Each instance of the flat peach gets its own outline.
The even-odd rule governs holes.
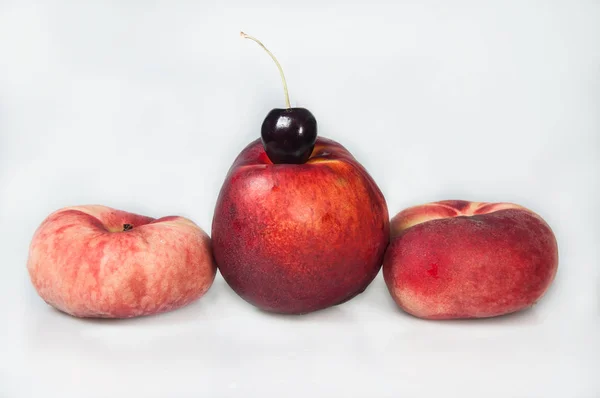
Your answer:
[[[179,308],[201,297],[211,286],[216,273],[209,236],[191,221],[182,217],[173,216],[155,219],[101,206],[80,206],[66,208],[56,211],[45,219],[35,233],[31,243],[27,265],[31,280],[38,293],[47,303],[61,311],[79,317],[125,318],[159,313]]]
[[[384,257],[383,274],[390,293],[400,308],[418,317],[431,319],[476,318],[497,316],[518,311],[530,307],[542,297],[554,279],[558,264],[558,252],[556,239],[550,227],[542,218],[530,210],[516,204],[471,202],[457,200],[430,203],[405,209],[391,220],[391,242]]]

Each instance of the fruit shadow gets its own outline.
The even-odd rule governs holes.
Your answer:
[[[306,322],[331,323],[335,324],[351,322],[353,318],[348,311],[347,311],[342,307],[344,303],[341,303],[334,306],[312,312],[300,314],[290,314],[270,312],[262,309],[254,308],[254,311],[268,319],[284,322],[292,322],[301,323]]]
[[[28,349],[45,358],[50,358],[60,355],[75,357],[86,355],[99,360],[109,360],[113,352],[127,353],[138,358],[149,358],[151,354],[150,346],[169,347],[169,352],[179,356],[185,353],[181,337],[195,332],[202,325],[198,320],[209,305],[197,300],[183,308],[160,314],[121,319],[99,318],[78,318],[49,306],[42,302],[46,307],[28,321],[26,328]]]

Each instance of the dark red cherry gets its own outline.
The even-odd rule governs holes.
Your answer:
[[[285,163],[300,164],[304,163],[309,159],[315,144],[317,136],[317,121],[311,112],[304,108],[293,108],[281,109],[277,108],[270,111],[264,120],[261,129],[261,139],[266,152],[270,160],[274,163]]]
[[[304,108],[291,108],[286,80],[281,66],[274,55],[257,39],[240,31],[241,37],[254,41],[266,51],[275,63],[279,71],[283,86],[286,105],[285,109],[277,108],[270,111],[264,120],[261,129],[261,139],[265,150],[270,160],[274,163],[279,164],[283,163],[296,164],[303,164],[309,159],[315,144],[317,136],[317,121],[310,111]]]

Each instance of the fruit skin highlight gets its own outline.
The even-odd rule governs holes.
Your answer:
[[[249,144],[239,155],[228,172],[217,201],[211,234],[215,259],[222,275],[235,292],[248,302],[266,311],[293,314],[307,313],[342,303],[362,292],[378,273],[389,238],[389,217],[384,197],[370,175],[345,148],[335,141],[319,137],[310,158],[303,164],[272,164],[259,139]]]
[[[554,279],[558,264],[558,251],[556,239],[550,227],[541,217],[530,210],[518,205],[509,203],[490,203],[449,200],[415,206],[401,211],[391,221],[391,241],[384,258],[383,273],[386,284],[393,298],[400,308],[417,317],[428,319],[446,319],[491,317],[519,311],[534,305],[545,293]]]
[[[35,232],[30,247],[27,266],[31,281],[40,296],[50,305],[61,311],[77,317],[116,318],[128,318],[165,312],[180,308],[203,296],[210,287],[216,274],[216,267],[212,255],[210,239],[206,233],[191,221],[183,217],[173,216],[156,219],[97,205],[62,208],[48,216]]]

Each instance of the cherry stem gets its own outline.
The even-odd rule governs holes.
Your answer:
[[[280,64],[274,55],[267,49],[263,43],[254,37],[247,34],[243,32],[240,32],[240,36],[243,38],[249,39],[255,42],[265,50],[269,55],[275,63],[280,73],[281,79],[283,84],[286,106],[287,110],[291,108],[288,91],[287,85],[283,70]]]

